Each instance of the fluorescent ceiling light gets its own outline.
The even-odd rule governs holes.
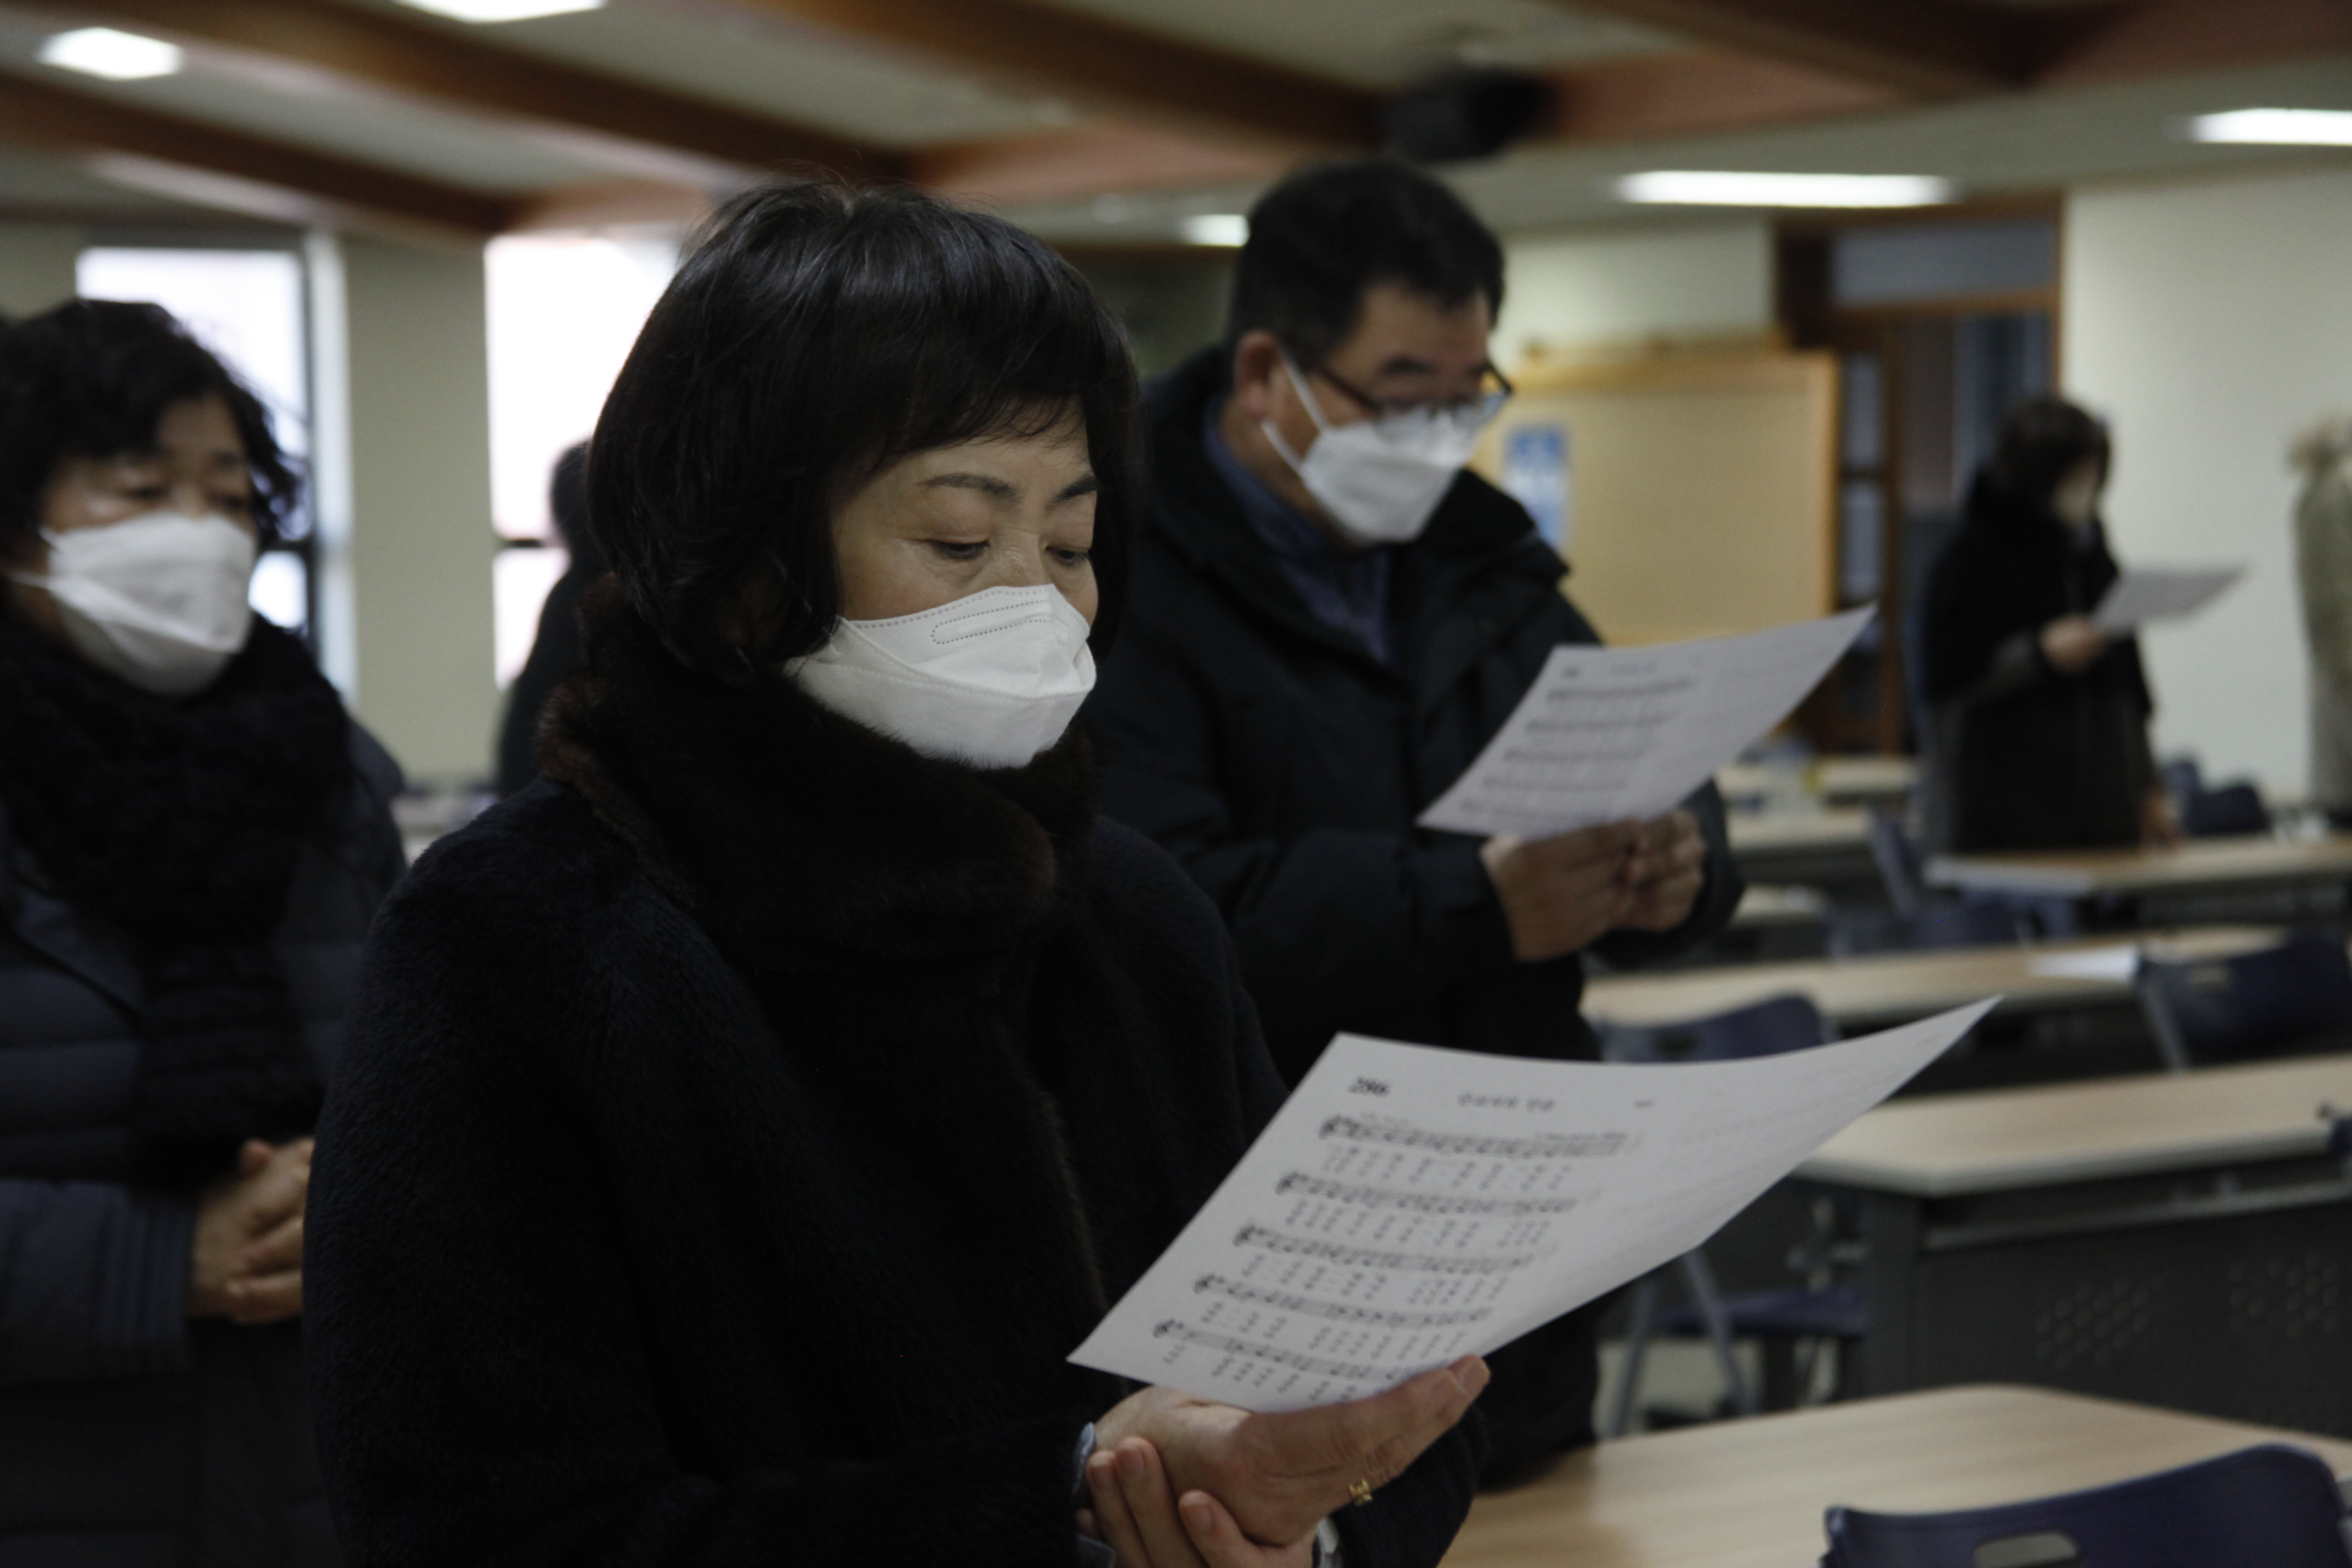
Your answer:
[[[1241,214],[1207,214],[1190,216],[1181,220],[1179,229],[1187,244],[1207,247],[1239,247],[1248,239],[1249,227],[1246,216]]]
[[[2196,116],[2188,122],[2189,139],[2204,142],[2268,144],[2274,145],[2352,145],[2352,111],[2301,109],[2257,108]]]
[[[468,23],[486,24],[527,20],[546,16],[602,9],[606,0],[400,0],[405,5]]]
[[[110,79],[126,80],[168,76],[182,70],[183,49],[169,42],[106,27],[89,27],[51,36],[42,43],[37,58],[43,63]]]
[[[1943,204],[1954,198],[1952,183],[1936,176],[1674,171],[1654,171],[1623,176],[1615,182],[1615,194],[1623,201],[1644,204],[1817,208],[1842,207],[1906,207]]]

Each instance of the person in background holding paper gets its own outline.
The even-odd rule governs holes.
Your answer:
[[[2136,638],[2105,632],[2093,616],[2120,572],[2108,549],[2097,505],[2110,469],[2111,441],[2104,424],[2078,406],[2047,395],[2022,401],[2003,420],[1993,456],[1973,479],[1961,527],[1929,570],[1920,618],[1921,689],[1926,700],[1927,839],[1934,849],[1958,851],[2078,848],[2177,843],[2179,835],[2154,763],[2147,730],[2154,708]]]
[[[1294,175],[1259,201],[1239,260],[1227,335],[1150,391],[1150,506],[1129,623],[1087,710],[1107,762],[1106,813],[1150,834],[1180,860],[1223,910],[1277,1063],[1294,1083],[1339,1031],[1509,1055],[1570,1059],[1597,1054],[1579,1008],[1587,951],[1627,967],[1684,952],[1727,924],[1741,893],[1712,786],[1657,821],[1611,823],[1532,844],[1422,830],[1414,819],[1472,764],[1560,644],[1599,640],[1559,587],[1565,568],[1518,503],[1463,467],[1507,387],[1489,360],[1489,335],[1504,289],[1501,247],[1449,189],[1398,161],[1330,163]],[[1494,1358],[1496,1381],[1484,1399],[1497,1479],[1591,1436],[1593,1313],[1559,1321]]]
[[[1469,1357],[1374,1399],[1269,1420],[1074,1367],[1066,1358],[1211,1194],[1283,1097],[1214,909],[1147,839],[1097,818],[1093,748],[1071,721],[1121,614],[1132,551],[1134,374],[1118,323],[1067,264],[1013,226],[904,191],[806,183],[750,192],[721,210],[652,313],[602,413],[588,467],[590,520],[614,573],[583,598],[589,667],[562,688],[541,731],[544,778],[431,850],[377,923],[317,1152],[310,1342],[321,1455],[344,1543],[360,1565],[501,1562],[867,1568],[1109,1563],[1124,1568],[1303,1568],[1337,1548],[1349,1568],[1432,1568],[1466,1512],[1480,1443],[1460,1420],[1486,1375]]]
[[[2294,513],[2296,563],[2311,668],[2311,799],[2339,829],[2352,826],[2352,416],[2338,416],[2316,423],[2295,440],[2290,458],[2305,480]]]

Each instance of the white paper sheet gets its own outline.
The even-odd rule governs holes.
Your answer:
[[[1468,833],[1539,837],[1612,820],[1654,817],[1676,805],[1778,722],[1820,679],[1875,612],[1867,608],[1739,637],[1632,648],[1563,646],[1553,649],[1535,684],[1471,767],[1419,820],[1423,826]]]
[[[2103,980],[2127,983],[2136,976],[2142,952],[2136,942],[2033,956],[2027,963],[2028,973],[2042,977]]]
[[[1505,1058],[1344,1036],[1337,1038],[1210,1201],[1070,1358],[1074,1362],[1263,1412],[1362,1398],[1462,1355],[1486,1352],[1696,1247],[1843,1127],[1947,1049],[1996,1003],[1990,1000],[1874,1036],[1769,1058],[1714,1064],[1615,1065]]]
[[[2099,626],[2111,633],[2126,633],[2150,621],[2183,617],[2198,612],[2236,583],[2245,573],[2243,564],[2195,568],[2137,568],[2125,571],[2103,599],[2094,617]]]

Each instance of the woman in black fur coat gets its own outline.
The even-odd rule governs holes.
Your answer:
[[[1125,593],[1135,386],[1121,332],[1074,271],[1017,229],[910,194],[814,184],[753,192],[721,213],[652,315],[604,411],[590,459],[591,520],[614,574],[586,598],[589,667],[560,693],[541,735],[543,780],[429,853],[373,933],[352,1038],[322,1126],[313,1208],[311,1352],[323,1458],[344,1543],[360,1563],[898,1564],[1302,1565],[1338,1552],[1350,1568],[1435,1563],[1468,1506],[1479,1443],[1457,1424],[1486,1376],[1472,1359],[1356,1405],[1265,1418],[1124,1383],[1065,1358],[1208,1196],[1280,1097],[1215,910],[1158,849],[1096,816],[1096,764],[1074,714]]]
[[[2178,836],[2147,738],[2153,705],[2136,639],[2103,632],[2093,615],[2119,575],[2096,510],[2111,459],[2108,432],[2091,414],[2053,396],[2023,401],[2005,418],[1993,457],[1973,481],[1961,527],[1930,569],[1921,619],[1922,689],[1927,704],[1927,836],[1934,847],[1963,851],[2114,847],[2173,841]]]
[[[283,521],[297,488],[257,399],[158,307],[77,300],[0,334],[0,1563],[109,1568],[331,1568],[337,1557],[304,1411],[299,1320],[309,1143],[362,935],[404,861],[388,807],[399,770],[353,722],[296,637],[250,615],[246,597],[257,545]]]

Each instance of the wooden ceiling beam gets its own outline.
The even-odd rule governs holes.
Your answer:
[[[273,216],[299,211],[346,217],[374,226],[391,224],[483,236],[511,227],[523,208],[514,198],[456,186],[236,132],[13,75],[0,74],[0,139],[45,151],[62,152],[95,161],[102,174],[108,159],[129,160],[152,177],[129,180],[152,190],[163,186],[169,169],[194,171],[197,189],[208,176],[226,190],[233,186],[292,197],[276,207]]]
[[[1901,108],[1912,100],[1901,90],[1854,78],[1769,59],[1710,51],[1685,51],[1600,62],[1553,72],[1554,110],[1538,136],[1580,143],[1626,142],[1738,131]]]
[[[2340,0],[2139,0],[2139,4],[2037,13],[2032,19],[2038,41],[2034,87],[2063,89],[2191,71],[2206,71],[2352,54],[2352,6]]]
[[[2032,26],[2021,13],[1962,0],[1575,0],[1575,7],[1672,31],[1696,44],[1840,75],[1922,97],[1968,96],[2024,86],[2034,66]]]
[[[464,26],[395,16],[323,0],[70,0],[75,9],[118,24],[286,59],[410,96],[437,100],[497,118],[537,120],[744,169],[763,170],[801,163],[869,176],[904,174],[903,157],[785,120],[731,108],[619,77],[567,65],[468,36]]]
[[[1319,148],[1370,148],[1379,145],[1379,95],[1316,75],[1128,27],[1033,0],[735,0],[746,7],[950,62],[957,69],[1018,83],[1118,117],[1139,115]]]

